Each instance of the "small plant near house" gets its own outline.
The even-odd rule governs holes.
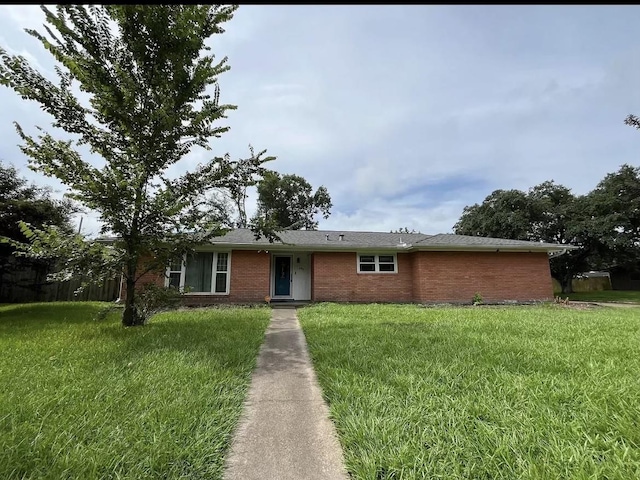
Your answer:
[[[478,292],[476,292],[473,297],[472,301],[473,305],[480,305],[484,304],[482,295]]]
[[[173,287],[164,287],[151,283],[144,285],[139,291],[134,303],[137,314],[145,325],[151,317],[157,313],[164,311],[176,309],[182,302],[184,293]]]
[[[189,291],[188,287],[184,293],[173,287],[163,287],[150,283],[144,285],[139,291],[135,299],[134,305],[137,313],[143,321],[145,325],[151,317],[157,313],[165,311],[173,310],[182,305],[183,295]],[[94,318],[95,321],[101,321],[106,319],[111,313],[122,309],[124,305],[117,303],[108,306],[98,311]]]

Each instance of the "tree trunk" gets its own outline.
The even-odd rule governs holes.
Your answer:
[[[122,317],[122,324],[126,327],[144,325],[144,320],[139,317],[134,307],[135,293],[135,281],[130,277],[126,279],[126,291],[125,306]]]
[[[573,293],[572,282],[572,276],[566,276],[562,278],[560,284],[561,282],[562,293],[564,294],[568,294]]]

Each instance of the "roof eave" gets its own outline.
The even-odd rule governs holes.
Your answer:
[[[317,251],[338,252],[361,251],[387,251],[402,252],[425,251],[450,251],[517,252],[557,252],[579,248],[574,246],[536,245],[527,246],[517,245],[423,245],[419,246],[413,245],[400,246],[386,245],[356,245],[352,244],[344,245],[330,244],[332,245],[306,245],[279,243],[267,244],[247,243],[213,242],[211,246],[245,250],[301,251]]]
[[[301,251],[351,252],[356,251],[378,251],[401,252],[426,251],[453,251],[510,252],[537,252],[558,253],[581,248],[573,245],[551,245],[547,244],[517,245],[453,245],[449,244],[425,245],[408,244],[404,245],[359,245],[351,243],[342,244],[339,240],[325,244],[314,244],[304,245],[279,242],[269,243],[247,242],[219,242],[213,241],[207,242],[206,246],[219,248],[245,250]],[[97,238],[100,243],[113,243],[121,238],[118,237]]]
[[[563,246],[533,245],[529,246],[517,245],[431,245],[427,246],[423,245],[412,249],[414,251],[471,251],[494,252],[541,252],[562,251],[568,248]]]
[[[404,247],[400,246],[384,245],[375,246],[369,245],[356,245],[352,244],[342,245],[333,244],[327,245],[318,244],[302,245],[298,244],[276,243],[270,244],[217,242],[212,242],[210,246],[229,248],[241,250],[262,250],[285,251],[316,251],[337,252],[370,251],[408,251],[412,248],[410,246]]]

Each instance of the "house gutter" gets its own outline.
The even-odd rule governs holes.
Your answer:
[[[465,252],[516,252],[520,253],[545,252],[551,257],[563,255],[568,251],[580,248],[576,246],[566,245],[560,248],[552,246],[539,246],[534,244],[530,246],[514,245],[423,245],[403,244],[378,246],[362,245],[357,245],[340,240],[327,242],[329,244],[313,244],[305,245],[289,244],[281,242],[274,243],[262,242],[240,243],[212,242],[202,245],[204,251],[219,249],[232,250],[251,250],[293,252],[321,251],[328,252],[352,252],[356,251],[395,252],[434,251]],[[101,240],[107,244],[117,239],[109,239]]]
[[[118,297],[115,301],[115,303],[119,303],[118,304],[122,302],[122,298],[121,297],[123,289],[124,275],[122,272],[120,275],[119,289],[118,293]]]
[[[549,258],[554,258],[563,255],[568,252],[569,248],[565,248],[563,249],[558,251],[552,252],[549,253]],[[571,248],[571,250],[578,248],[580,247],[574,247],[576,248]]]
[[[566,247],[561,249],[550,247],[546,247],[511,245],[475,245],[471,246],[467,245],[453,245],[449,246],[445,245],[424,246],[406,245],[384,245],[376,246],[347,244],[349,245],[328,245],[318,244],[302,245],[275,243],[274,244],[226,243],[221,243],[206,244],[206,249],[224,249],[278,251],[285,251],[289,252],[296,251],[302,252],[307,251],[342,252],[365,251],[411,252],[420,251],[462,251],[470,252],[474,251],[479,252],[517,252],[522,253],[543,252],[547,253],[555,251],[565,252],[578,247]]]

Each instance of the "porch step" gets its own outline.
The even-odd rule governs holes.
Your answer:
[[[271,301],[270,305],[272,309],[294,309],[301,306],[309,305],[312,302],[304,301],[299,301],[279,302],[275,302]]]
[[[311,304],[311,301],[306,301],[284,300],[271,300],[270,305],[273,308],[294,308]]]

